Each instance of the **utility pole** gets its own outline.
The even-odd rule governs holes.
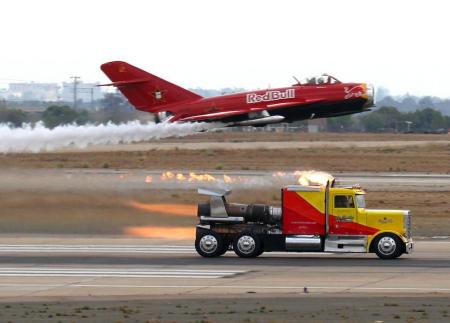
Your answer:
[[[73,108],[76,109],[77,107],[77,89],[80,77],[78,76],[72,76],[69,78],[73,79]]]
[[[94,107],[94,87],[92,87],[90,88],[91,102],[91,109],[95,108]]]

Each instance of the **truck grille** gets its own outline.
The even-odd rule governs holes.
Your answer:
[[[411,217],[409,211],[405,211],[404,216],[404,227],[406,236],[408,239],[411,238]]]

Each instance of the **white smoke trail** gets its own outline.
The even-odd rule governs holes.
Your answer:
[[[152,122],[144,123],[137,121],[130,122],[116,125],[111,123],[98,125],[67,125],[55,127],[54,129],[47,129],[42,123],[38,123],[34,126],[27,124],[20,128],[13,128],[6,124],[0,124],[0,153],[12,153],[31,152],[36,153],[46,151],[50,151],[67,147],[73,147],[82,149],[92,145],[103,145],[123,143],[131,143],[154,139],[158,139],[170,137],[180,137],[217,127],[217,124],[197,123],[160,123],[156,124]]]

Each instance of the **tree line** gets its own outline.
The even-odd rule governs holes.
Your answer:
[[[361,115],[352,115],[333,118],[328,119],[328,130],[336,132],[347,132],[351,131],[366,132],[399,132],[406,133],[410,132],[425,133],[447,133],[450,128],[450,116],[446,116],[436,109],[430,108],[423,108],[408,112],[401,112],[396,107],[385,107],[376,108],[372,111]]]
[[[122,96],[115,94],[107,94],[101,103],[101,108],[96,110],[74,109],[66,105],[51,105],[42,112],[26,112],[17,108],[9,108],[0,105],[0,123],[7,124],[13,127],[19,127],[25,123],[43,122],[46,127],[53,128],[59,125],[72,124],[84,124],[89,123],[96,124],[112,122],[117,124],[133,120],[152,121],[151,114],[135,110]],[[403,113],[394,107],[384,106],[360,115],[353,115],[331,118],[327,119],[327,130],[334,132],[407,132],[434,133],[446,133],[450,127],[450,116],[446,116],[436,109],[430,108],[423,108]]]
[[[117,124],[138,119],[145,121],[153,119],[149,114],[135,110],[123,97],[113,93],[105,95],[104,99],[100,100],[98,109],[75,109],[65,104],[60,104],[54,103],[49,106],[43,111],[38,112],[34,111],[25,111],[21,108],[0,106],[0,124],[8,124],[13,127],[19,127],[25,124],[34,124],[42,121],[47,128],[53,128],[60,125],[75,124],[81,125],[89,123],[92,124],[102,124],[111,122]]]

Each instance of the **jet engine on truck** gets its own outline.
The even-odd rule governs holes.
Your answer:
[[[288,185],[281,190],[281,207],[261,204],[245,204],[229,203],[225,197],[230,194],[231,190],[209,189],[198,189],[199,193],[210,197],[208,202],[199,203],[198,208],[199,222],[197,226],[195,246],[198,253],[205,257],[214,257],[222,255],[232,248],[239,257],[256,257],[264,252],[277,251],[306,252],[345,252],[376,253],[381,259],[391,259],[412,251],[411,222],[409,211],[397,210],[370,210],[365,207],[365,193],[359,186],[347,187],[334,187],[334,181],[329,181],[326,186],[312,186]]]

